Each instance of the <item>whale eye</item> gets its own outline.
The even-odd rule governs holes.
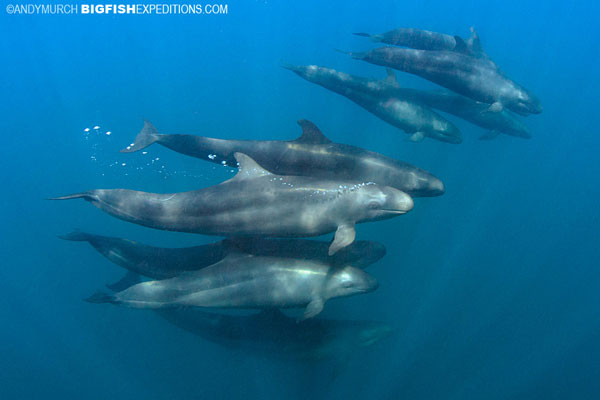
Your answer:
[[[367,206],[370,209],[375,209],[381,206],[380,202],[373,200],[369,202]]]
[[[352,281],[347,280],[342,283],[342,287],[345,288],[351,288],[353,285]]]

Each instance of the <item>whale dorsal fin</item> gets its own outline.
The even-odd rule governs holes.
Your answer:
[[[238,164],[239,169],[237,174],[232,178],[228,181],[251,179],[263,176],[271,175],[273,174],[261,166],[255,161],[247,155],[243,153],[235,152],[234,156]]]
[[[317,126],[313,122],[303,119],[298,121],[298,123],[302,129],[302,135],[297,139],[293,141],[297,143],[314,144],[324,144],[331,143],[331,140],[325,137]]]
[[[386,67],[386,82],[394,86],[399,86],[396,75],[393,69],[388,67],[387,69]]]
[[[484,51],[481,45],[481,44],[477,31],[472,27],[470,28],[471,33],[471,37],[468,41],[470,50],[473,55],[480,57],[488,57],[486,53]]]
[[[462,38],[458,36],[454,36],[456,44],[454,49],[452,51],[457,52],[462,54],[469,55],[469,49],[466,43]]]
[[[226,253],[223,258],[213,264],[206,267],[195,270],[184,271],[179,274],[171,279],[185,282],[186,280],[193,279],[198,276],[202,276],[204,268],[220,268],[224,265],[235,263],[240,263],[248,260],[254,257],[252,254],[246,253],[240,250],[236,249],[229,249]]]

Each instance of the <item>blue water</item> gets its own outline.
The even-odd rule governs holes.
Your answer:
[[[1,216],[0,389],[2,398],[179,399],[195,398],[544,399],[600,399],[599,163],[598,158],[600,31],[597,21],[600,8],[596,2],[522,1],[430,1],[404,2],[306,1],[299,3],[239,0],[228,2],[227,16],[15,16],[0,10],[0,104]],[[96,233],[130,238],[159,246],[181,246],[212,242],[214,238],[157,231],[116,220],[81,201],[54,203],[43,198],[94,188],[125,188],[162,192],[190,190],[215,184],[232,175],[232,171],[153,146],[147,155],[118,153],[138,132],[145,117],[163,131],[245,139],[293,139],[301,134],[295,120],[309,118],[332,140],[373,150],[418,165],[442,178],[448,191],[440,198],[416,199],[414,211],[397,219],[358,226],[358,238],[382,241],[389,254],[369,270],[381,283],[376,293],[328,302],[322,317],[383,320],[397,329],[391,338],[357,352],[332,373],[330,365],[275,361],[214,345],[168,324],[152,313],[80,301],[123,273],[88,246],[61,241],[55,237],[76,228]],[[478,29],[484,48],[508,75],[537,94],[544,105],[544,113],[524,119],[534,132],[531,141],[502,136],[491,142],[478,141],[481,129],[454,118],[465,139],[459,146],[429,140],[416,144],[406,142],[404,134],[345,99],[301,79],[280,67],[282,62],[323,65],[366,76],[384,76],[384,69],[348,58],[332,49],[363,50],[374,46],[351,32],[380,32],[404,25],[464,36],[472,24]],[[398,73],[400,84],[412,87],[434,87],[421,79]],[[83,133],[97,124],[100,132]]]

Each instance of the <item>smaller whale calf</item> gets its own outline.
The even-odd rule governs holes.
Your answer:
[[[250,308],[261,309],[306,307],[302,319],[311,318],[321,312],[326,301],[331,298],[344,297],[374,291],[378,286],[377,281],[363,270],[351,266],[335,267],[319,261],[257,256],[240,253],[231,253],[220,262],[197,271],[185,273],[174,278],[156,281],[142,282],[116,294],[97,293],[86,300],[93,303],[109,303],[136,308],[167,308],[185,306],[220,308]]]

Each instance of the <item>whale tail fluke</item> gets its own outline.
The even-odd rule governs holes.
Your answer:
[[[68,195],[50,198],[46,199],[49,200],[66,200],[82,198],[88,201],[92,201],[96,198],[95,194],[91,191],[85,191],[87,192],[82,192]]]
[[[138,151],[143,149],[149,146],[154,143],[160,139],[160,135],[157,130],[149,121],[145,120],[144,125],[142,129],[135,139],[134,143],[122,150],[119,152],[125,153],[129,153]]]
[[[347,55],[355,59],[363,59],[365,53],[359,52],[352,52],[339,49],[335,48],[334,50],[337,52]]]
[[[71,232],[63,235],[58,235],[58,238],[65,240],[72,241],[89,241],[91,236],[90,234],[83,232],[79,230],[75,230]]]
[[[137,273],[132,271],[128,271],[119,281],[112,283],[104,285],[113,292],[117,292],[122,291],[132,286],[141,282],[141,276]]]
[[[87,298],[83,299],[85,301],[89,303],[94,303],[98,304],[105,303],[109,303],[116,304],[116,299],[114,295],[104,292],[99,291]]]
[[[366,37],[370,39],[371,41],[376,42],[381,42],[382,38],[381,35],[375,34],[375,35],[363,32],[354,32],[356,33],[352,33],[357,36]]]
[[[297,66],[286,62],[281,62],[280,66],[285,69],[292,70],[292,71],[296,71],[298,69]]]

